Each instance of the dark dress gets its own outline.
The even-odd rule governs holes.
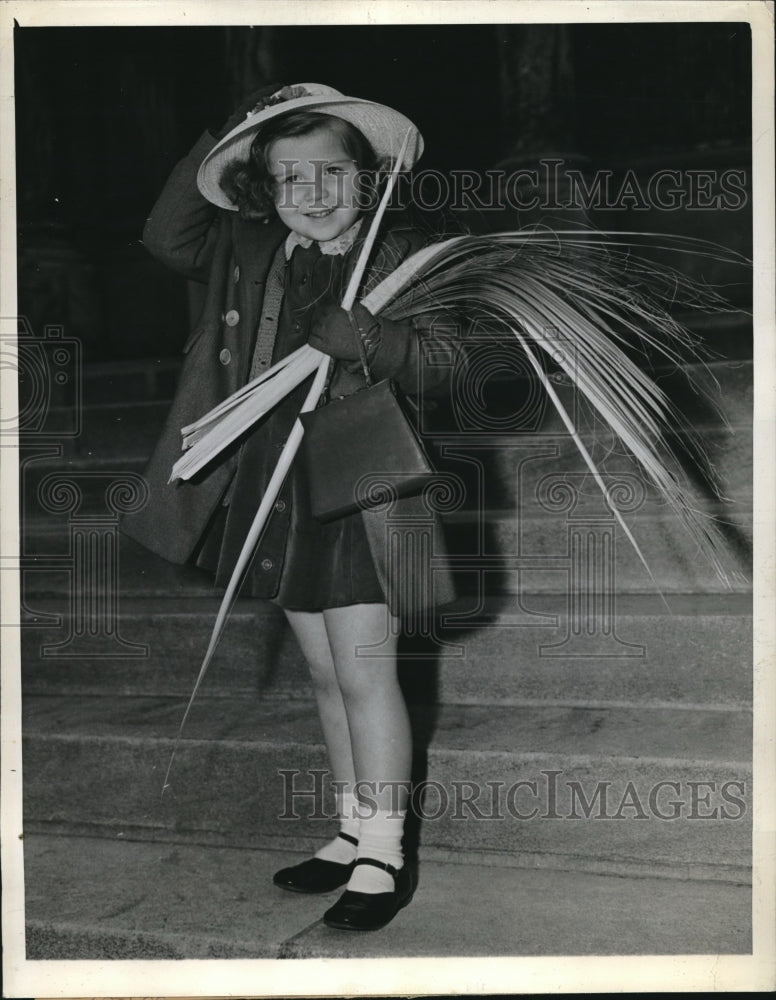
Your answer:
[[[275,568],[274,561],[262,554],[263,548],[282,555],[284,564],[270,601],[290,610],[313,611],[359,603],[385,603],[385,598],[374,564],[360,512],[322,524],[310,513],[309,492],[304,456],[300,450],[285,480],[243,585],[243,593],[267,597],[267,578]],[[241,446],[235,478],[205,538],[197,564],[216,573],[216,585],[226,587],[261,500],[262,489],[269,479],[311,383],[311,377],[293,392],[249,434]],[[307,342],[314,305],[341,300],[345,256],[322,254],[315,243],[308,250],[297,245],[286,267],[285,292],[272,359],[273,364]]]

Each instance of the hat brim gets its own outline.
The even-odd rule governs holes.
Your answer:
[[[417,127],[405,116],[389,107],[364,100],[340,95],[314,95],[290,100],[269,107],[249,116],[218,143],[206,156],[198,171],[197,184],[204,197],[217,206],[229,210],[237,210],[237,206],[230,200],[220,186],[220,179],[226,166],[235,161],[247,161],[255,134],[265,123],[277,117],[301,110],[330,115],[345,120],[361,131],[370,143],[379,158],[392,159],[396,157],[409,131],[410,135],[403,161],[403,169],[410,169],[422,155],[424,144]]]

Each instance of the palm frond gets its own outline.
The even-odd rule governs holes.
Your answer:
[[[315,371],[325,355],[309,347],[297,351],[291,363],[274,366],[271,370],[272,378],[256,380],[253,390],[245,394],[242,390],[219,407],[211,411],[195,424],[183,429],[183,447],[188,449],[173,466],[170,479],[189,479],[211,461],[213,457],[234,441]]]
[[[736,312],[716,289],[690,279],[677,270],[637,255],[633,246],[687,253],[746,265],[745,258],[704,241],[627,233],[627,238],[583,230],[560,232],[532,230],[456,238],[419,252],[363,300],[369,310],[398,320],[441,310],[489,319],[497,328],[507,327],[517,338],[535,371],[539,372],[530,344],[538,348],[558,366],[635,459],[666,504],[674,511],[722,580],[730,584],[725,546],[711,519],[696,509],[685,485],[682,468],[667,439],[676,427],[686,424],[681,414],[657,383],[631,359],[625,348],[656,353],[676,368],[689,361],[706,361],[702,344],[670,314],[669,307]],[[625,527],[582,440],[574,433],[573,438],[614,514]],[[687,444],[701,468],[706,459],[701,442],[690,432]],[[541,381],[569,431],[568,417],[546,378]],[[700,379],[694,380],[693,388],[715,402]],[[625,531],[643,563],[647,565],[629,529]]]
[[[661,387],[630,356],[655,354],[678,370],[689,361],[700,362],[700,373],[707,372],[708,355],[701,342],[672,315],[671,309],[737,312],[715,288],[690,279],[676,269],[636,254],[636,247],[746,265],[746,258],[705,241],[640,233],[612,234],[586,230],[551,231],[536,229],[476,236],[458,236],[424,248],[405,261],[362,300],[371,313],[402,320],[444,310],[472,318],[483,318],[516,338],[641,561],[650,570],[633,536],[608,496],[602,477],[537,361],[533,346],[559,367],[642,469],[660,497],[673,510],[721,579],[730,584],[725,547],[712,519],[694,506],[682,468],[667,439],[677,427],[684,428],[687,450],[702,470],[707,465],[703,444]],[[189,478],[275,405],[318,366],[323,355],[306,345],[184,430],[184,445],[192,447],[174,466],[172,478]],[[717,409],[710,378],[695,376],[688,382]]]

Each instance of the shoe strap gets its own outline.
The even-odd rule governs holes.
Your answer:
[[[355,866],[362,865],[370,865],[383,870],[390,874],[395,880],[398,875],[398,870],[391,864],[374,859],[363,857],[365,858],[357,858],[355,862]]]
[[[358,847],[358,839],[348,834],[343,832],[339,832],[337,836],[342,839],[354,846]]]

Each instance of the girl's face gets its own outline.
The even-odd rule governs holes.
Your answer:
[[[268,148],[266,158],[269,171],[275,182],[275,205],[279,217],[292,231],[317,242],[324,242],[335,238],[350,228],[359,216],[357,189],[358,166],[343,148],[342,141],[333,131],[324,127],[306,135],[278,139]]]

